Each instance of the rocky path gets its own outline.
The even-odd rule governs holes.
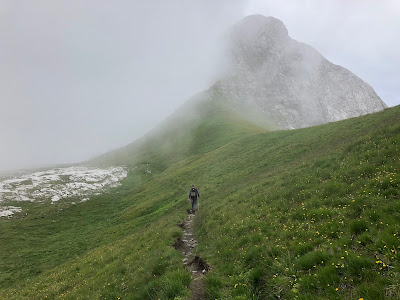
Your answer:
[[[195,216],[194,214],[188,211],[188,216],[184,222],[178,225],[180,227],[183,229],[183,237],[176,240],[174,244],[175,249],[179,250],[184,255],[183,262],[188,272],[191,272],[193,279],[191,286],[192,296],[191,300],[196,300],[205,299],[205,289],[203,279],[203,275],[207,273],[209,269],[209,267],[205,261],[201,257],[193,255],[193,251],[197,244],[194,234],[194,224],[193,224]]]

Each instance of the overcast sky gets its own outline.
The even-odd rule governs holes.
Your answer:
[[[78,162],[126,144],[141,136],[170,114],[193,94],[207,88],[217,79],[218,57],[214,51],[219,37],[225,29],[247,15],[256,13],[279,18],[285,23],[291,37],[314,47],[332,62],[344,66],[369,83],[389,106],[400,104],[400,5],[398,0],[323,0],[196,0],[171,0],[167,1],[143,0],[46,0],[0,0],[0,171],[48,164]]]

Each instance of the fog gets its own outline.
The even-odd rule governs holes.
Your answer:
[[[247,7],[246,14],[260,13],[266,15],[271,15],[282,20],[285,24],[291,37],[312,46],[330,61],[345,67],[371,85],[388,106],[400,105],[400,40],[396,37],[400,36],[400,1],[396,0],[353,0],[349,1],[331,0],[320,1],[316,0],[286,0],[282,5],[282,1],[260,0],[252,0]]]
[[[389,106],[400,104],[400,48],[398,38],[400,22],[396,17],[400,12],[400,5],[393,1],[301,1],[266,1],[258,0],[146,1],[66,0],[30,1],[2,0],[0,4],[0,127],[0,171],[4,170],[62,163],[79,162],[124,145],[140,137],[163,120],[194,94],[210,86],[218,77],[221,65],[217,44],[220,35],[230,26],[246,15],[257,13],[279,17],[286,25],[291,37],[311,45],[333,62],[349,69],[369,83]]]

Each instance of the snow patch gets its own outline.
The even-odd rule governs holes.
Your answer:
[[[14,213],[18,213],[22,211],[23,210],[19,207],[10,206],[6,206],[2,207],[0,205],[0,217],[9,217],[13,215]]]
[[[10,206],[5,206],[1,207],[1,203],[8,202],[22,201],[41,202],[48,200],[54,203],[63,199],[73,197],[77,197],[81,198],[80,202],[84,202],[90,199],[86,196],[99,194],[110,188],[119,186],[121,180],[127,176],[127,171],[122,167],[112,167],[104,169],[84,167],[70,167],[68,168],[58,168],[20,176],[4,180],[0,182],[0,216],[9,216],[18,209]]]

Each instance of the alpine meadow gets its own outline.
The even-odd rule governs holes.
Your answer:
[[[90,168],[111,168],[123,173],[121,184],[91,196],[90,200],[82,202],[75,195],[56,201],[8,201],[7,205],[21,207],[11,217],[0,217],[0,299],[231,299],[400,299],[400,106],[387,108],[371,87],[346,69],[332,64],[310,47],[290,39],[281,20],[253,15],[232,28],[225,38],[233,40],[234,54],[231,72],[207,90],[195,96],[148,134],[128,145],[85,162],[81,165]],[[197,241],[192,253],[208,265],[196,279],[183,263],[184,255],[174,247],[177,240],[185,240],[181,226],[188,217],[188,191],[194,182],[200,191],[199,208],[193,218],[193,233]],[[202,283],[200,292],[193,288],[197,280]]]
[[[124,162],[130,172],[121,186],[78,205],[66,201],[54,204],[19,203],[27,214],[0,220],[1,235],[0,298],[7,299],[184,299],[190,297],[191,276],[184,268],[181,254],[171,246],[182,233],[177,225],[185,219],[187,188],[194,181],[202,191],[201,206],[195,220],[195,231],[199,244],[195,251],[209,263],[210,271],[204,277],[207,299],[340,299],[349,298],[380,299],[400,297],[400,267],[398,263],[400,247],[399,159],[400,107],[390,108],[381,112],[315,127],[288,131],[268,131],[245,120],[237,113],[209,104],[210,109],[198,121],[176,135],[174,128],[154,133],[154,139],[139,141],[100,160],[104,163]]]

